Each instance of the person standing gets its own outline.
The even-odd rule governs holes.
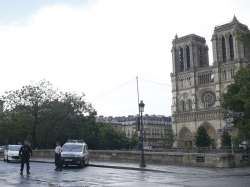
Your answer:
[[[55,154],[55,166],[56,166],[55,170],[57,170],[61,171],[62,169],[62,165],[61,156],[62,148],[59,142],[56,143]]]
[[[19,155],[21,159],[21,164],[20,175],[23,175],[24,164],[26,164],[26,172],[28,176],[30,173],[30,166],[29,161],[32,154],[32,150],[27,141],[24,141],[24,143],[20,149],[19,151]]]

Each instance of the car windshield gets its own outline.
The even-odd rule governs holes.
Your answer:
[[[81,152],[82,150],[83,145],[82,147],[82,145],[70,144],[64,144],[62,148],[64,150],[62,151],[69,152]]]
[[[8,148],[8,150],[13,151],[19,151],[21,147],[21,145],[9,145]]]

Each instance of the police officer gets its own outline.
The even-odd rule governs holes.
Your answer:
[[[20,175],[23,175],[24,164],[26,164],[26,171],[28,176],[30,173],[30,167],[29,163],[30,157],[32,154],[32,150],[27,141],[24,141],[24,146],[23,144],[19,151],[19,155],[21,159],[21,164]]]
[[[55,170],[57,170],[61,171],[62,169],[62,165],[61,156],[62,148],[59,142],[56,143],[55,154],[55,166],[56,166]]]

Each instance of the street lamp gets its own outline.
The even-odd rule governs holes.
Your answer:
[[[140,101],[139,105],[139,109],[140,123],[140,133],[141,149],[141,154],[140,167],[146,167],[144,156],[144,132],[143,119],[143,115],[145,104],[144,105],[143,101]]]

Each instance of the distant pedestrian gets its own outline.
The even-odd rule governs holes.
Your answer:
[[[55,166],[56,166],[55,170],[60,171],[62,170],[62,163],[61,156],[62,148],[59,142],[56,143],[55,154]]]
[[[21,159],[21,164],[20,175],[23,175],[24,164],[26,164],[26,172],[28,176],[30,173],[30,166],[29,161],[32,154],[32,150],[27,141],[24,141],[24,143],[20,149],[19,151],[19,155]]]

